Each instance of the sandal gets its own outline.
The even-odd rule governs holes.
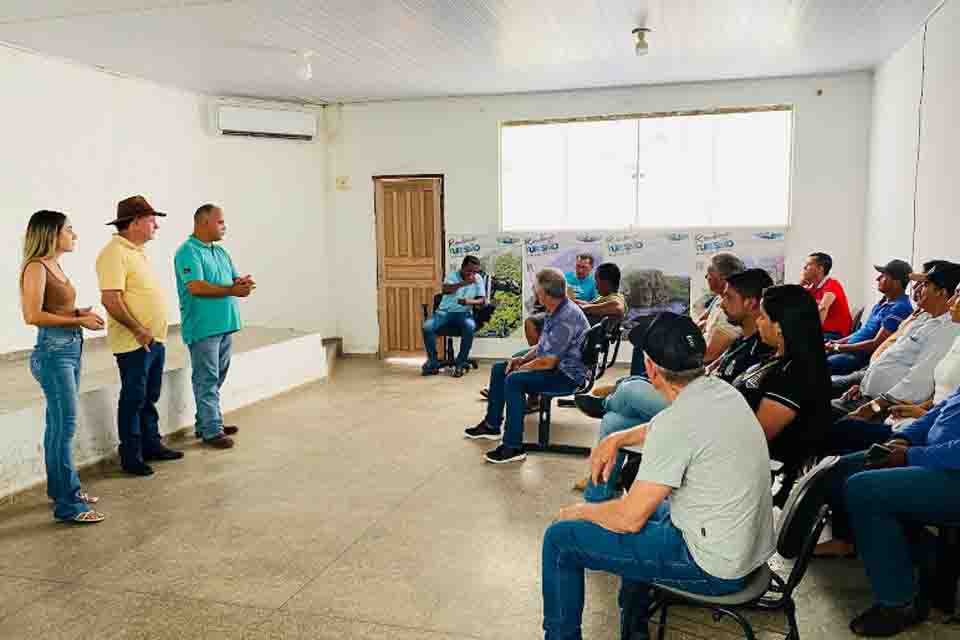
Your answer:
[[[101,522],[105,519],[105,515],[96,511],[91,510],[84,512],[78,514],[72,518],[68,519],[58,519],[59,522],[74,524],[92,524]]]
[[[79,498],[85,503],[89,505],[96,504],[100,501],[100,497],[90,495],[84,492],[81,492]]]

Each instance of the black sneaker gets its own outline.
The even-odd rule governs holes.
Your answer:
[[[184,452],[164,447],[150,452],[145,452],[143,456],[145,461],[164,461],[177,460],[184,457]]]
[[[459,378],[463,377],[466,372],[466,371],[464,367],[457,366],[454,371],[453,373],[453,377],[455,378]]]
[[[923,617],[914,602],[905,606],[890,607],[875,605],[855,618],[850,624],[851,631],[857,635],[871,637],[886,637],[898,634],[906,629],[923,621]]]
[[[431,376],[439,374],[439,367],[431,363],[427,362],[422,365],[421,372],[421,376]]]
[[[489,388],[484,387],[486,388],[481,389],[480,394],[484,399],[489,399],[489,393],[490,395]]]
[[[129,475],[140,476],[148,476],[153,475],[154,471],[149,465],[144,463],[142,464],[122,467],[122,470]]]
[[[493,464],[502,464],[514,462],[520,462],[526,459],[526,454],[522,448],[514,448],[501,444],[499,447],[486,453],[485,456],[486,461]]]
[[[488,425],[484,420],[476,426],[465,430],[465,437],[469,439],[478,439],[499,440],[501,437],[501,433],[500,429],[496,429]]]
[[[577,394],[574,399],[575,405],[586,415],[592,418],[602,419],[606,412],[604,408],[604,399],[590,394]]]

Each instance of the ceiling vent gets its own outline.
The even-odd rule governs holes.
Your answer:
[[[221,135],[308,141],[314,140],[317,130],[317,117],[316,112],[284,109],[275,109],[229,105],[217,105],[217,127]]]

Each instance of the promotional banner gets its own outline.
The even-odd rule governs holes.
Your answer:
[[[693,246],[695,254],[695,271],[693,275],[692,298],[695,311],[701,311],[706,303],[713,295],[707,288],[705,277],[711,257],[719,253],[733,253],[741,259],[747,268],[763,268],[769,273],[775,284],[783,284],[785,276],[786,232],[784,228],[744,228],[746,229],[724,230],[712,229],[693,232]]]
[[[692,248],[690,234],[686,232],[631,231],[608,233],[605,237],[605,260],[617,264],[621,271],[621,282],[620,291],[624,294],[627,304],[627,315],[623,324],[624,333],[632,329],[638,318],[664,311],[685,314],[689,313],[691,297]]]
[[[522,286],[522,257],[524,237],[514,234],[447,234],[447,273],[460,268],[464,256],[474,255],[480,259],[484,276],[487,298],[493,305],[482,310],[478,315],[479,326],[475,338],[505,338],[521,334],[522,316],[521,308]]]
[[[574,272],[577,255],[587,254],[593,257],[595,267],[608,260],[621,268],[621,291],[627,300],[628,312],[623,327],[627,333],[640,317],[667,310],[677,313],[697,315],[712,295],[707,289],[705,275],[710,258],[718,253],[730,252],[741,258],[748,268],[759,267],[768,271],[776,283],[783,283],[786,246],[785,230],[781,228],[746,228],[742,229],[580,231],[513,234],[447,234],[447,273],[458,268],[466,255],[475,255],[481,260],[489,300],[494,303],[477,316],[481,323],[476,336],[486,338],[522,338],[522,319],[534,311],[536,273],[547,266],[557,268],[566,273]]]
[[[576,256],[581,255],[591,255],[595,267],[602,262],[605,254],[604,243],[604,231],[581,231],[577,232],[550,232],[527,235],[524,246],[524,263],[526,276],[524,284],[524,311],[530,314],[536,302],[534,290],[537,272],[548,267],[558,268],[566,274],[575,272]]]

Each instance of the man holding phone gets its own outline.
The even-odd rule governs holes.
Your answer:
[[[486,291],[483,279],[479,274],[482,262],[475,256],[469,255],[463,258],[460,270],[448,274],[442,286],[443,297],[434,315],[424,323],[422,331],[427,360],[422,367],[422,376],[436,375],[439,371],[436,347],[437,332],[444,327],[458,328],[461,333],[460,346],[455,366],[454,377],[462,377],[466,370],[466,365],[476,329],[476,324],[472,316],[473,307],[484,304]]]
[[[914,561],[920,560],[921,585],[928,576],[935,554],[935,541],[924,525],[960,521],[960,445],[960,389],[915,422],[894,433],[891,439],[868,450],[843,456],[829,473],[827,496],[832,509],[834,540],[817,546],[817,555],[840,555],[854,552],[852,541],[856,541],[856,552],[864,564],[874,592],[874,605],[851,622],[850,627],[855,634],[865,636],[884,636],[893,635],[923,621],[928,616],[929,604],[922,596],[914,578]]]

